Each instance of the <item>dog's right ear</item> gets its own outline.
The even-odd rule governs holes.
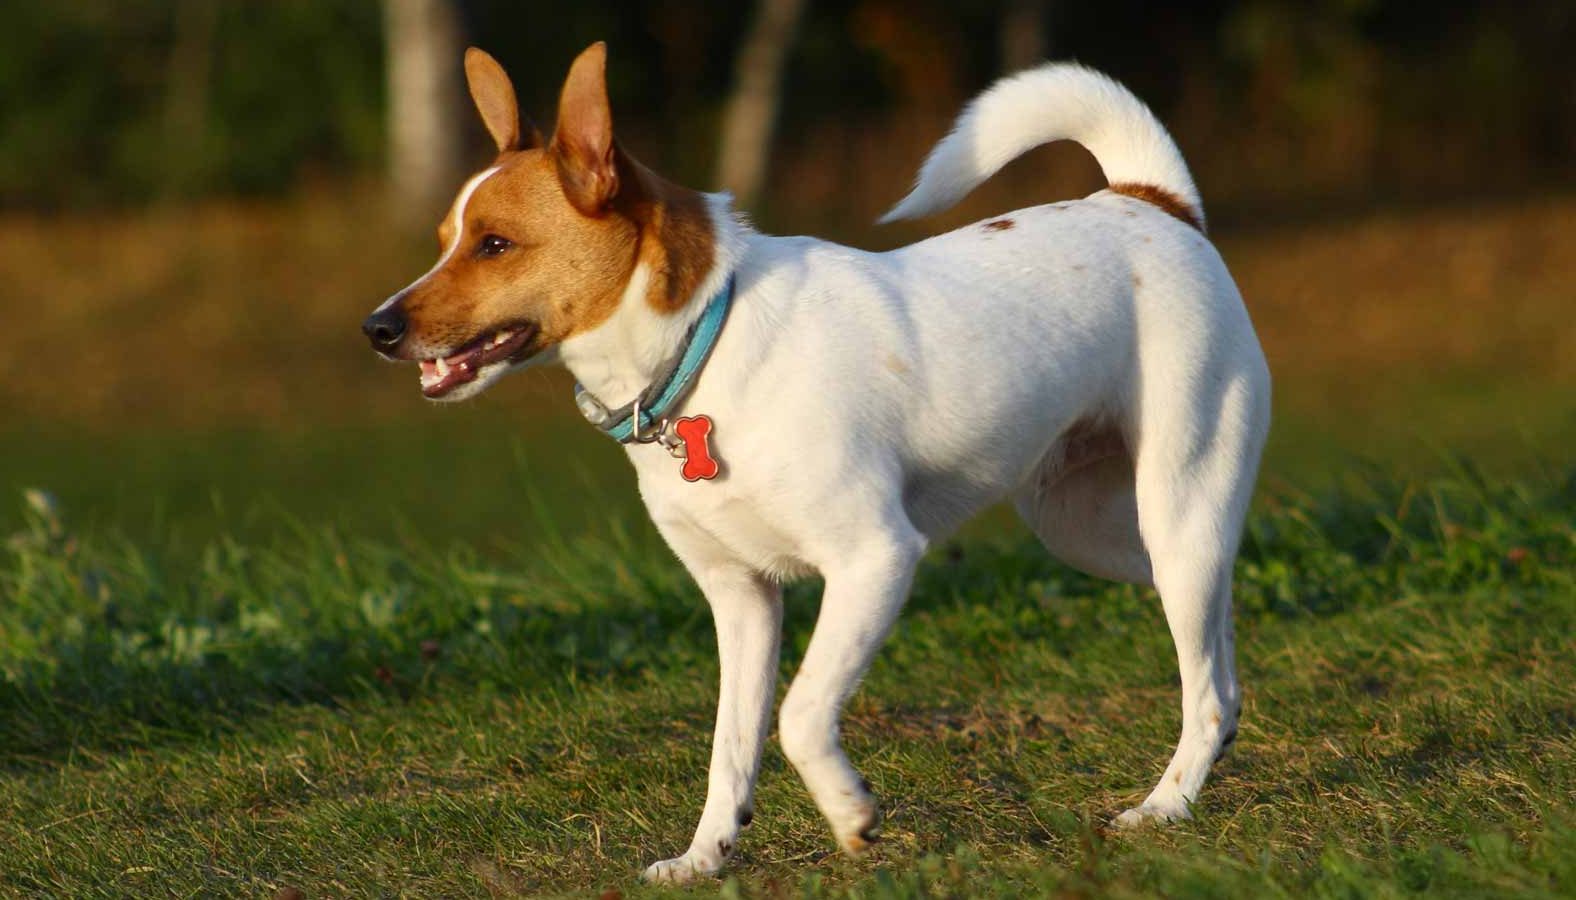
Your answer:
[[[500,152],[529,149],[542,145],[541,136],[529,122],[524,122],[524,131],[515,92],[508,76],[502,66],[490,55],[477,47],[471,47],[465,52],[464,63],[470,93],[484,123]]]
[[[561,93],[557,125],[549,148],[556,159],[561,184],[568,199],[585,216],[599,216],[619,190],[611,115],[605,82],[606,45],[598,41],[581,53],[572,64]]]

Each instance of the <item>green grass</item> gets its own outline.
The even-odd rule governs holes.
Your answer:
[[[0,428],[0,536],[23,527],[21,507],[13,502],[20,490],[47,486],[73,514],[73,529],[84,536],[117,535],[186,556],[200,552],[220,534],[246,541],[269,541],[309,523],[382,540],[414,536],[433,541],[462,541],[486,552],[534,540],[546,524],[554,531],[579,532],[599,526],[611,516],[644,517],[620,448],[588,428],[567,402],[528,415],[499,402],[460,407],[418,406],[413,414],[395,421],[285,427],[134,428],[111,431],[27,421],[19,427]]]
[[[709,616],[686,577],[643,523],[624,514],[597,518],[601,498],[579,493],[589,530],[548,527],[537,513],[530,543],[437,541],[421,530],[370,537],[352,528],[299,525],[259,537],[220,537],[176,550],[108,528],[84,531],[45,507],[21,514],[0,573],[0,891],[20,896],[267,895],[289,885],[312,895],[664,894],[634,881],[643,864],[683,850],[703,796],[716,671]],[[758,809],[722,892],[752,896],[1567,896],[1576,891],[1576,533],[1576,473],[1544,472],[1513,484],[1465,468],[1420,484],[1370,474],[1315,498],[1281,490],[1259,503],[1238,571],[1239,644],[1246,705],[1239,742],[1204,792],[1195,823],[1132,834],[1105,833],[1101,823],[1149,789],[1174,743],[1178,700],[1173,652],[1153,593],[1094,581],[1056,566],[1017,532],[985,532],[936,550],[923,566],[910,607],[851,707],[845,734],[852,756],[886,803],[885,839],[867,860],[845,861],[774,744],[767,751]],[[790,591],[784,675],[803,651],[817,602],[813,584]]]

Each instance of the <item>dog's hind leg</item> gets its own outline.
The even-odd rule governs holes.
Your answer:
[[[844,704],[866,671],[906,601],[915,568],[925,549],[925,539],[899,511],[836,550],[836,562],[822,567],[826,585],[812,640],[780,710],[780,732],[783,749],[829,822],[841,847],[852,856],[863,852],[875,838],[880,815],[869,785],[853,768],[840,746],[839,718]]]
[[[1126,827],[1149,820],[1185,819],[1214,762],[1234,740],[1241,704],[1235,669],[1231,595],[1234,562],[1268,424],[1268,381],[1261,362],[1246,360],[1239,366],[1224,365],[1196,381],[1210,387],[1200,395],[1178,404],[1171,379],[1144,408],[1136,458],[1136,498],[1139,525],[1177,653],[1182,687],[1182,730],[1175,752],[1159,783],[1140,806],[1120,814],[1115,823]]]

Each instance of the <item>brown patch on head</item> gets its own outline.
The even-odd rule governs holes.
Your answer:
[[[645,226],[639,261],[652,273],[646,301],[659,312],[672,313],[682,308],[692,298],[715,263],[715,231],[704,195],[668,182],[624,155],[620,160],[626,172],[625,181],[632,186],[621,203],[628,215]]]
[[[1108,185],[1110,191],[1144,201],[1158,207],[1168,214],[1202,232],[1205,230],[1201,217],[1193,208],[1173,192],[1152,184],[1129,182]]]
[[[574,208],[559,185],[555,162],[548,151],[531,150],[500,155],[497,171],[477,184],[462,208],[458,204],[439,231],[448,257],[437,269],[407,289],[402,302],[417,355],[452,350],[492,330],[513,325],[534,325],[538,331],[532,350],[539,350],[602,323],[613,311],[633,270],[640,239],[638,226],[620,216],[585,217]],[[496,256],[485,253],[482,242],[494,237],[506,240],[510,245]]]
[[[1015,226],[1015,222],[1009,218],[1004,218],[985,223],[983,227],[988,230],[995,231],[1002,231],[1011,229]]]
[[[646,300],[656,310],[670,313],[686,305],[710,270],[715,258],[713,228],[703,195],[663,181],[624,153],[613,140],[604,79],[605,47],[597,43],[576,60],[565,83],[556,130],[549,144],[531,137],[510,114],[515,92],[498,64],[478,50],[466,56],[474,100],[501,151],[490,174],[458,201],[438,230],[445,255],[437,268],[403,291],[398,301],[407,318],[407,338],[399,356],[421,358],[449,352],[500,329],[535,328],[529,352],[534,353],[603,324],[615,311],[638,264],[648,265],[653,279]]]

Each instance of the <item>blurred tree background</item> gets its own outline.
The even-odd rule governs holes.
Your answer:
[[[1043,56],[1078,59],[1127,81],[1172,126],[1213,207],[1229,210],[1297,202],[1327,204],[1544,187],[1570,181],[1576,156],[1576,7],[1561,0],[1419,4],[1380,0],[1201,0],[1164,4],[1119,0],[1087,5],[1056,0],[812,0],[789,38],[777,152],[790,169],[839,160],[848,170],[778,181],[825,196],[803,207],[821,210],[875,164],[910,171],[937,126],[994,76]],[[66,3],[14,2],[0,46],[0,201],[12,208],[63,209],[220,195],[277,195],[317,181],[377,177],[388,160],[386,17],[406,0],[88,0]],[[490,0],[427,0],[452,9],[456,41],[480,44],[498,56],[516,78],[526,108],[546,118],[568,59],[593,39],[609,40],[613,99],[625,139],[678,178],[707,187],[714,171],[717,132],[757,4],[662,0],[584,0],[570,5]],[[449,76],[458,94],[458,56],[452,56]],[[783,190],[766,185],[769,207]]]

